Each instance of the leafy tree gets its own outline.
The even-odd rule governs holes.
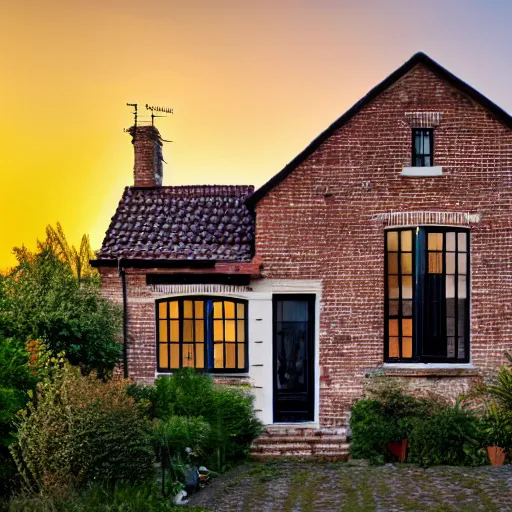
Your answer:
[[[95,370],[102,375],[111,370],[119,359],[121,349],[118,338],[121,324],[120,310],[100,295],[99,279],[95,278],[89,264],[85,264],[88,244],[84,242],[80,251],[69,248],[59,223],[56,230],[48,226],[46,241],[38,243],[38,250],[34,253],[23,247],[14,249],[18,265],[0,278],[0,336],[18,339],[21,345],[28,339],[42,339],[53,353],[65,352],[71,364],[80,366],[85,373]]]

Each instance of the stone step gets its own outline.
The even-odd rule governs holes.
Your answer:
[[[307,460],[332,461],[345,461],[349,459],[349,452],[347,447],[347,450],[340,450],[336,452],[323,453],[285,452],[269,452],[255,453],[251,452],[251,457],[253,460],[260,461],[287,458],[298,458]]]
[[[326,436],[330,435],[337,436],[335,435],[347,436],[347,427],[326,428],[322,429],[290,427],[272,426],[267,426],[264,433],[261,435],[271,437],[309,437]]]
[[[270,445],[253,445],[250,451],[256,453],[288,451],[308,451],[313,453],[316,452],[327,452],[341,450],[349,450],[349,444],[345,442],[343,443],[335,443],[312,445],[297,443],[282,443]]]

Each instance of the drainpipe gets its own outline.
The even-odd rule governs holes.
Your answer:
[[[121,259],[118,259],[118,269],[122,284],[123,310],[123,355],[124,377],[128,379],[128,361],[127,352],[128,330],[127,324],[128,318],[127,290],[126,285],[126,271],[122,268]]]

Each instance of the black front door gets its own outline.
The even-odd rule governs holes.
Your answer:
[[[274,422],[292,422],[313,421],[314,417],[314,333],[315,295],[275,295],[273,299],[273,331],[274,387]]]

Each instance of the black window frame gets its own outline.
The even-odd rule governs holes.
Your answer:
[[[470,341],[471,281],[470,277],[471,261],[471,238],[469,229],[456,226],[414,226],[392,227],[384,231],[384,363],[439,363],[462,364],[470,362]],[[442,281],[446,283],[446,254],[453,252],[446,249],[446,232],[456,232],[455,258],[455,268],[454,281],[458,283],[459,276],[465,276],[466,280],[464,314],[463,324],[464,332],[460,337],[464,339],[464,357],[458,357],[459,313],[457,301],[459,297],[459,284],[455,286],[454,306],[455,310],[454,325],[455,333],[454,338],[454,357],[429,355],[425,353],[428,346],[425,314],[425,307],[427,287],[422,280],[427,273],[424,266],[428,264],[428,255],[430,251],[421,242],[417,237],[424,236],[423,242],[428,239],[428,233],[443,233],[442,259]],[[389,294],[388,271],[388,232],[398,232],[400,241],[400,233],[411,229],[413,233],[412,254],[412,317],[413,321],[412,334],[412,358],[401,358],[401,344],[399,338],[399,357],[389,357],[389,319],[399,319],[399,329],[401,329],[402,292],[399,279],[399,292],[398,315],[390,315],[389,308],[390,299]],[[464,251],[458,251],[458,233],[466,233],[466,274],[459,274],[459,260],[458,255]],[[442,329],[446,329],[446,310],[441,320]],[[400,275],[400,246],[398,246],[398,262]],[[420,249],[426,256],[418,254],[418,245]],[[446,308],[447,298],[444,297],[444,308]],[[448,336],[444,334],[446,344]]]
[[[179,369],[183,367],[183,345],[198,343],[184,341],[184,301],[204,301],[203,319],[205,323],[204,350],[204,368],[196,368],[195,364],[191,368],[198,372],[216,374],[248,373],[248,358],[249,353],[248,326],[249,320],[248,316],[249,300],[226,296],[204,295],[190,295],[188,296],[174,296],[155,300],[155,348],[157,372],[170,374],[178,368],[171,368],[170,361],[170,307],[167,305],[167,321],[168,339],[167,343],[169,354],[169,368],[160,367],[159,347],[160,343],[160,324],[159,307],[161,303],[178,302],[179,318],[179,363]],[[218,368],[208,366],[208,349],[211,345],[213,351],[214,344],[223,343],[223,356],[224,366],[226,362],[226,343],[234,343],[224,340],[222,342],[214,341],[214,323],[213,303],[226,301],[235,303],[235,332],[237,332],[237,325],[238,319],[237,304],[242,304],[244,308],[244,342],[235,341],[235,360],[238,364],[238,356],[237,343],[244,343],[244,368]],[[211,302],[211,314],[208,314],[207,302]],[[225,319],[223,305],[223,322]]]
[[[434,130],[431,128],[412,128],[412,159],[411,163],[412,167],[430,167],[434,166]],[[429,134],[430,150],[428,153],[416,153],[416,132],[421,132],[423,136],[427,133]],[[430,162],[429,166],[425,165],[425,159],[426,157],[430,158]],[[421,159],[421,163],[419,166],[417,162],[418,158]]]

